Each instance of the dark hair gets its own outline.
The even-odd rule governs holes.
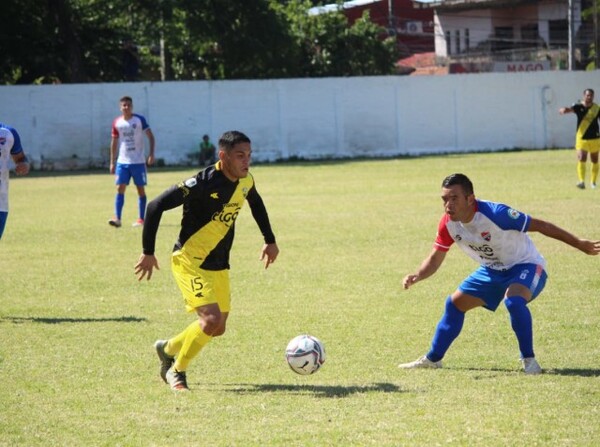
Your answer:
[[[124,96],[120,98],[119,102],[124,102],[129,101],[127,102],[133,103],[133,101],[131,97],[127,96]]]
[[[590,88],[586,88],[583,93],[586,94],[586,92],[590,92],[592,95],[596,95],[595,94],[594,90]]]
[[[473,185],[469,178],[465,174],[456,173],[448,176],[443,180],[442,184],[442,188],[448,188],[455,185],[460,185],[465,193],[465,194],[470,195],[474,193]]]
[[[231,150],[236,145],[240,143],[251,143],[251,140],[243,133],[239,131],[227,131],[222,134],[219,140],[218,144],[220,149],[227,151]]]

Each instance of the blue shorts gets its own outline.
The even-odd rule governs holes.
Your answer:
[[[122,184],[129,185],[131,177],[133,179],[135,186],[144,186],[147,184],[146,167],[145,163],[133,164],[127,164],[117,163],[115,173],[115,184],[118,185]]]
[[[546,283],[547,275],[542,266],[535,264],[518,264],[505,271],[500,271],[481,266],[461,283],[458,288],[462,292],[476,297],[482,299],[485,303],[484,307],[491,311],[495,311],[504,297],[508,288],[512,284],[521,284],[528,288],[532,294],[532,300],[540,294]]]

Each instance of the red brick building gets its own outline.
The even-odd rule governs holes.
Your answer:
[[[344,13],[352,23],[362,16],[364,11],[369,11],[370,17],[373,22],[387,29],[389,34],[396,35],[401,56],[407,56],[417,53],[431,52],[435,51],[434,35],[433,8],[414,8],[412,0],[354,0],[344,2]],[[336,5],[329,5],[318,9],[324,10],[337,7]]]

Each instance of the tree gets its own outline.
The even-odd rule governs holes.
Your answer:
[[[175,56],[181,72],[210,79],[271,78],[288,76],[288,55],[293,42],[289,35],[285,22],[270,6],[268,0],[246,0],[242,2],[232,2],[228,0],[204,0],[200,6],[197,0],[185,0],[181,3],[184,22],[185,41]]]
[[[3,64],[0,68],[0,83],[13,84],[134,81],[139,80],[240,79],[288,78],[293,77],[392,74],[396,57],[393,42],[384,38],[385,30],[374,24],[365,16],[350,27],[342,11],[309,16],[308,9],[319,2],[304,0],[245,0],[239,3],[228,0],[98,0],[3,0],[3,16],[12,18],[4,21],[0,33],[3,44]]]
[[[598,16],[600,11],[600,0],[591,0],[591,5],[582,11],[582,18],[586,20],[591,20],[593,29],[593,41],[590,45],[588,55],[589,61],[586,67],[587,70],[600,69],[600,33],[599,29],[600,25],[600,21]]]
[[[123,0],[4,0],[3,5],[3,16],[12,18],[3,23],[1,39],[8,44],[3,49],[4,64],[0,68],[0,82],[11,84],[111,81],[124,79],[123,63],[121,51],[123,42],[132,38],[127,21],[131,19],[129,6],[130,2]],[[142,15],[147,15],[146,10],[142,10]]]
[[[313,15],[306,14],[311,5],[309,1],[291,0],[282,5],[272,0],[272,5],[283,13],[287,18],[290,30],[296,45],[295,51],[299,54],[299,76],[340,76],[385,75],[394,73],[397,52],[395,40],[388,36],[384,28],[371,22],[367,11],[351,27],[341,7],[335,11]]]

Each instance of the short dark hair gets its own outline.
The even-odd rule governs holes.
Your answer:
[[[124,96],[120,98],[119,102],[127,102],[125,101],[132,103],[133,103],[133,101],[131,97],[129,96]]]
[[[465,175],[460,173],[456,173],[448,176],[443,180],[442,184],[442,188],[448,188],[455,185],[460,185],[465,193],[465,194],[470,195],[474,193],[473,185],[470,179]]]
[[[596,95],[595,94],[594,90],[590,88],[586,88],[583,93],[586,94],[586,92],[588,92],[592,94],[592,95]]]
[[[243,133],[239,131],[225,131],[221,136],[218,143],[220,149],[227,151],[231,150],[236,145],[240,143],[251,143],[251,140]]]

